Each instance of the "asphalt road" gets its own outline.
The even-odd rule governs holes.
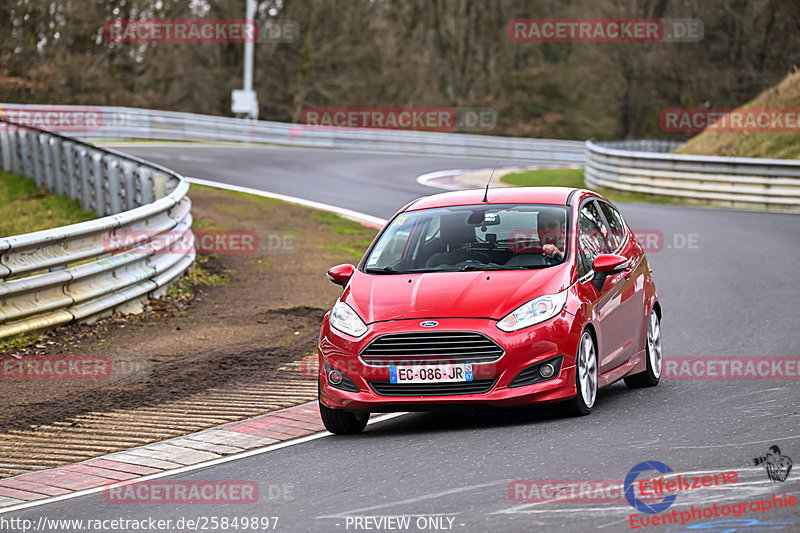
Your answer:
[[[793,471],[785,482],[772,482],[752,460],[776,443],[785,455],[800,461],[800,389],[796,380],[664,380],[654,389],[632,391],[620,383],[600,391],[594,413],[581,419],[563,418],[554,407],[509,411],[407,414],[370,425],[362,436],[326,437],[170,477],[174,480],[254,480],[260,485],[260,502],[249,505],[125,505],[105,503],[102,494],[86,495],[3,516],[22,518],[144,519],[151,517],[173,520],[170,531],[184,531],[175,522],[182,517],[279,516],[277,531],[381,531],[374,522],[356,522],[356,518],[410,515],[409,531],[436,531],[432,523],[453,531],[632,531],[628,516],[634,511],[626,502],[516,503],[508,496],[515,480],[622,480],[632,467],[643,460],[661,461],[679,473],[739,472],[739,481],[729,487],[683,492],[670,510],[753,501],[777,494],[800,495],[800,473]],[[623,204],[621,211],[635,231],[662,235],[661,249],[648,254],[664,310],[663,329],[665,357],[800,356],[797,264],[800,246],[799,216],[674,206]],[[241,185],[333,204],[385,218],[413,198],[437,192],[414,181],[420,173],[451,168],[492,167],[495,161],[258,147],[166,147],[143,145],[123,150],[166,165],[186,175]],[[723,518],[688,524],[646,527],[646,531],[800,531],[800,506]]]

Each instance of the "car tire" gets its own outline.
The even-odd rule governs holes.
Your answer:
[[[368,413],[329,408],[325,406],[320,402],[319,407],[321,418],[326,429],[333,434],[342,435],[358,434],[364,430],[367,424],[369,417]]]
[[[662,356],[661,335],[660,320],[655,310],[651,310],[646,340],[646,367],[645,371],[629,376],[624,378],[625,384],[632,389],[650,387],[658,385],[661,376],[662,366]]]
[[[598,379],[597,352],[593,337],[588,330],[584,330],[578,348],[575,363],[576,396],[566,403],[567,411],[573,416],[584,416],[590,414],[596,400]]]
[[[318,401],[321,418],[326,429],[333,434],[342,435],[357,434],[363,431],[367,424],[369,417],[369,413],[365,412],[357,412],[339,409],[330,408],[323,405],[321,401],[321,383],[318,381]]]

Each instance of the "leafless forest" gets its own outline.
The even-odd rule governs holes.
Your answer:
[[[498,113],[495,134],[567,138],[665,137],[658,125],[658,113],[665,107],[730,107],[743,103],[800,66],[800,2],[792,0],[260,0],[257,11],[258,23],[289,18],[299,23],[300,37],[295,43],[256,43],[255,80],[262,119],[298,121],[302,108],[328,106],[424,106],[491,107]],[[231,90],[242,85],[242,44],[128,44],[104,42],[102,27],[108,19],[244,19],[245,0],[0,0],[0,102],[105,105],[122,105],[229,115]],[[517,43],[508,38],[508,24],[514,18],[577,17],[698,18],[704,22],[705,38],[696,43]]]

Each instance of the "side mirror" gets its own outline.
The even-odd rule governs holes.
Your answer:
[[[602,291],[603,286],[607,277],[612,274],[620,272],[626,269],[629,265],[629,260],[623,256],[612,254],[599,254],[594,259],[592,269],[593,267],[594,275],[592,282],[598,291]]]
[[[332,283],[345,287],[355,272],[355,267],[351,264],[342,264],[333,267],[327,271],[327,277]]]
[[[627,266],[628,259],[624,256],[612,254],[598,254],[593,261],[593,269],[595,273],[609,273],[607,274],[618,272],[624,270]]]

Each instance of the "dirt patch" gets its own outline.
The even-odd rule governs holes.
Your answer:
[[[190,193],[193,203],[194,229],[201,231],[244,231],[257,233],[260,245],[255,253],[235,254],[218,253],[201,256],[191,276],[162,300],[153,301],[142,315],[106,318],[92,325],[76,324],[52,330],[30,346],[7,353],[2,357],[29,355],[94,355],[110,358],[111,374],[100,379],[0,379],[0,432],[58,422],[86,413],[141,406],[156,406],[163,402],[181,399],[213,387],[269,380],[281,365],[315,353],[320,321],[342,290],[328,281],[324,272],[335,264],[358,261],[356,255],[364,250],[376,231],[337,216],[269,199],[195,186]]]

